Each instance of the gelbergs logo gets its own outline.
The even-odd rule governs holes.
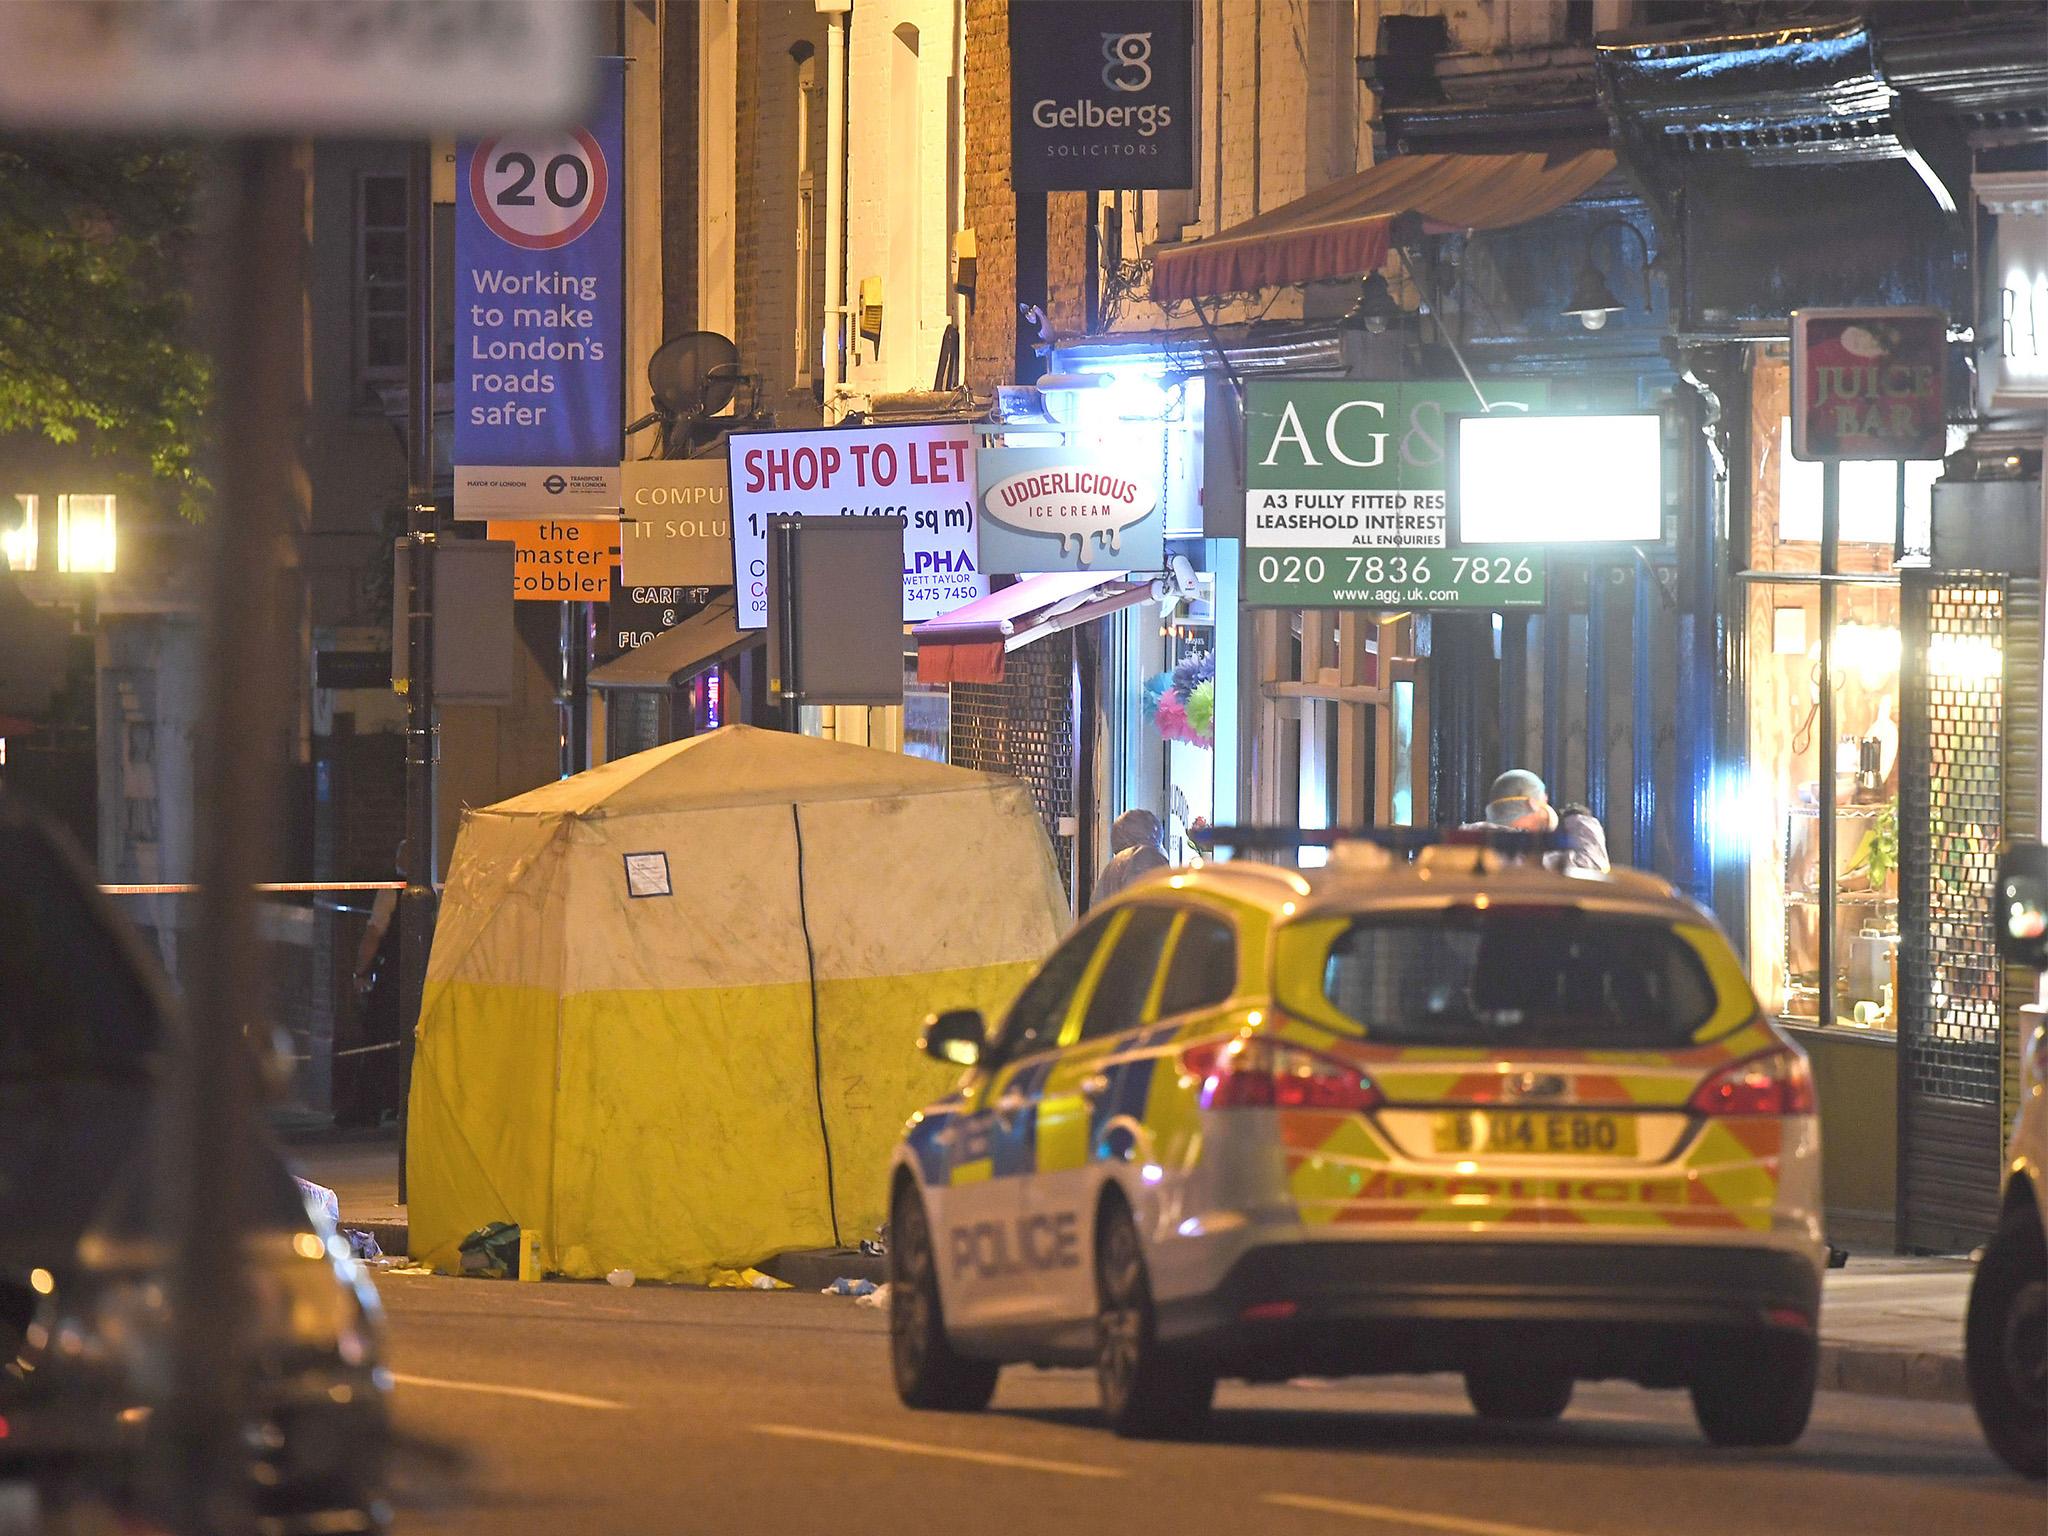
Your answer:
[[[1149,88],[1154,77],[1150,62],[1153,35],[1150,31],[1139,33],[1102,33],[1102,52],[1106,62],[1101,74],[1104,84],[1114,90],[1129,93],[1141,92]]]

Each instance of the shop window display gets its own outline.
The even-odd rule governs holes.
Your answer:
[[[1750,855],[1749,931],[1752,980],[1766,1006],[1789,1021],[1887,1033],[1896,1030],[1899,926],[1898,841],[1901,600],[1893,558],[1902,523],[1923,522],[1938,464],[1845,464],[1841,477],[1838,548],[1829,552],[1821,544],[1821,466],[1791,460],[1786,428],[1788,369],[1781,356],[1759,357],[1752,377],[1751,580],[1747,597],[1750,668],[1749,782],[1742,809]],[[1822,869],[1822,818],[1834,820],[1834,868]],[[1821,740],[1823,689],[1833,695],[1834,740]],[[1822,953],[1831,947],[1833,977],[1822,976]]]

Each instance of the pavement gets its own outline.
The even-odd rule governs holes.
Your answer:
[[[1968,1259],[1853,1255],[1846,1267],[1825,1274],[1821,1320],[1820,1384],[1826,1390],[1938,1402],[1968,1402],[1962,1355],[1963,1321],[1973,1266]],[[407,1209],[396,1202],[396,1140],[391,1130],[357,1132],[322,1131],[289,1138],[303,1175],[337,1191],[344,1227],[369,1230],[387,1255],[407,1253]],[[760,1267],[805,1293],[815,1293],[840,1276],[884,1280],[885,1260],[846,1249],[793,1252],[765,1261]]]
[[[554,1533],[681,1532],[741,1536],[935,1529],[949,1532],[1307,1536],[1919,1536],[2040,1536],[2048,1510],[2041,1488],[2005,1471],[1986,1450],[1967,1407],[1823,1391],[1805,1437],[1784,1451],[1716,1451],[1699,1436],[1685,1393],[1585,1384],[1559,1423],[1502,1425],[1473,1417],[1455,1377],[1221,1388],[1214,1425],[1193,1444],[1119,1441],[1101,1426],[1089,1372],[1006,1369],[986,1413],[916,1413],[900,1406],[890,1385],[884,1314],[822,1295],[551,1282],[535,1284],[382,1274],[399,1449],[394,1527],[410,1536],[495,1536],[510,1528]]]

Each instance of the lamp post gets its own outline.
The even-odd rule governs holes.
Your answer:
[[[1624,218],[1615,216],[1599,222],[1588,233],[1580,269],[1574,281],[1571,294],[1561,313],[1578,318],[1587,331],[1603,329],[1610,315],[1623,312],[1625,307],[1616,297],[1594,259],[1594,250],[1600,236],[1609,229],[1616,229],[1634,237],[1642,254],[1643,308],[1646,314],[1653,306],[1650,272],[1653,263],[1646,238],[1636,226]]]

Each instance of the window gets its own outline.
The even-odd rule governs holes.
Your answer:
[[[812,327],[813,309],[817,302],[813,287],[813,253],[815,241],[815,176],[811,155],[811,125],[816,107],[817,69],[815,54],[809,44],[800,42],[791,49],[796,68],[795,129],[796,154],[794,299],[793,310],[794,378],[798,387],[807,388],[811,383],[815,334]]]
[[[357,188],[354,316],[358,395],[369,398],[377,384],[403,381],[407,359],[407,288],[408,178],[401,174],[362,175]]]
[[[1767,1011],[1794,1023],[1889,1032],[1896,1028],[1899,930],[1898,844],[1902,612],[1894,545],[1925,545],[1937,462],[1848,462],[1839,466],[1838,524],[1833,544],[1822,543],[1822,464],[1797,461],[1789,453],[1789,369],[1775,348],[1754,359],[1751,378],[1750,537],[1752,574],[1747,589],[1747,769],[1724,784],[1722,816],[1749,845],[1749,976]],[[1834,868],[1824,870],[1822,854],[1831,845]]]
[[[1175,942],[1159,1003],[1159,1018],[1169,1018],[1220,1004],[1231,996],[1236,986],[1237,935],[1229,922],[1206,913],[1188,912]]]
[[[1662,922],[1614,918],[1578,911],[1517,911],[1511,906],[1359,921],[1332,941],[1323,970],[1325,998],[1373,1039],[1395,1043],[1513,1048],[1643,1049],[1685,1045],[1714,1012],[1716,996],[1697,953]]]
[[[1083,1040],[1121,1033],[1140,1025],[1145,1001],[1157,975],[1166,940],[1173,927],[1176,914],[1170,907],[1142,906],[1132,911],[1116,940],[1115,948],[1099,975],[1084,1016],[1081,1032]]]
[[[112,573],[116,570],[115,497],[110,494],[58,496],[57,547],[58,570],[77,573]]]
[[[883,338],[877,353],[890,361],[890,387],[911,388],[915,382],[921,311],[919,274],[922,233],[922,207],[926,189],[922,163],[920,45],[917,28],[907,23],[896,27],[891,55],[887,182],[889,217],[887,280],[884,285]]]
[[[997,1058],[1007,1061],[1050,1049],[1057,1041],[1076,990],[1115,913],[1091,921],[1064,942],[1026,986],[1008,1014],[998,1044]]]
[[[36,570],[38,547],[38,499],[35,495],[17,494],[12,498],[17,506],[11,521],[0,520],[0,557],[6,570],[21,572]],[[0,508],[0,519],[6,516],[5,508]]]

